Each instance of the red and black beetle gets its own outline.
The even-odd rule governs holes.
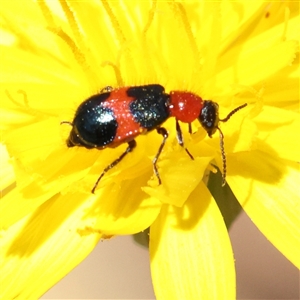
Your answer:
[[[179,121],[189,124],[197,119],[210,137],[218,130],[220,134],[220,141],[223,164],[223,182],[225,185],[226,173],[226,160],[224,148],[224,137],[219,127],[219,122],[225,122],[236,112],[248,104],[245,104],[238,107],[229,113],[227,117],[223,119],[219,119],[219,108],[217,103],[209,100],[204,100],[194,93],[183,91],[172,91],[167,95],[163,86],[155,84],[150,85],[126,87],[114,89],[108,86],[98,94],[93,95],[82,103],[78,108],[72,122],[65,121],[61,122],[73,126],[66,144],[70,147],[78,146],[90,149],[94,148],[101,149],[108,147],[116,147],[124,143],[129,143],[126,151],[118,158],[105,168],[92,189],[93,194],[99,182],[105,173],[116,165],[130,152],[136,147],[135,138],[139,135],[155,129],[163,136],[163,140],[153,161],[153,167],[160,185],[161,181],[156,163],[168,137],[168,133],[166,129],[160,126],[170,117],[175,117],[177,136],[179,144],[184,147],[183,139]],[[193,158],[186,148],[187,153]]]

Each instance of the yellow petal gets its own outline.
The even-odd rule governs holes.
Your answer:
[[[87,222],[83,218],[87,204],[87,201],[74,201],[74,198],[69,195],[65,197],[58,197],[56,196],[41,206],[30,215],[19,221],[6,230],[1,230],[1,273],[6,275],[1,277],[1,290],[0,288],[1,299],[36,299],[57,282],[86,257],[92,250],[101,237],[99,233],[85,235],[79,234],[79,229],[85,227]]]
[[[265,92],[263,98],[266,104],[274,105],[279,106],[283,108],[288,108],[288,104],[289,105],[293,104],[295,106],[294,111],[299,111],[299,78],[300,70],[299,59],[299,55],[294,62],[292,66],[289,66],[283,69],[277,74],[271,77],[266,84],[265,88]]]
[[[241,153],[237,154],[228,161],[228,168],[229,172],[227,180],[235,195],[246,212],[255,224],[266,237],[280,251],[293,263],[298,267],[300,267],[299,251],[300,247],[300,224],[299,217],[300,213],[299,182],[299,163],[293,162],[278,158],[274,153],[265,153],[257,150],[250,153]]]
[[[249,103],[253,102],[253,97],[255,96],[260,98],[261,97],[264,103],[268,105],[290,110],[297,112],[299,111],[299,76],[300,72],[299,57],[298,55],[293,63],[293,64],[285,67],[270,77],[267,81],[261,82],[255,85],[251,91],[251,89],[246,93],[240,95],[244,103]],[[274,118],[270,114],[269,118]]]
[[[150,228],[150,248],[151,270],[154,288],[157,299],[235,299],[235,275],[232,251],[228,235],[223,219],[217,206],[214,200],[202,182],[193,192],[186,203],[180,208],[165,204],[162,208],[160,215]]]
[[[72,197],[75,202],[87,201],[89,208],[86,213],[91,215],[93,221],[88,226],[87,231],[103,232],[110,235],[115,234],[132,234],[143,230],[150,226],[160,210],[161,204],[159,200],[149,196],[142,191],[140,187],[146,184],[149,175],[144,174],[135,179],[136,186],[132,187],[132,178],[126,179],[128,169],[124,169],[119,176],[112,174],[107,176],[108,183],[101,186],[96,190],[96,195],[91,194],[91,189],[100,172],[86,175],[89,170],[93,158],[100,155],[97,153],[90,153],[86,160],[78,161],[75,151],[71,157],[67,152],[64,151],[59,154],[55,152],[44,161],[40,163],[40,169],[35,169],[38,173],[30,179],[26,181],[13,191],[2,198],[0,203],[3,216],[1,219],[1,225],[5,228],[12,224],[38,207],[50,198],[56,195],[62,188],[66,197]],[[87,177],[87,182],[69,186],[71,182],[76,182],[82,177]],[[54,161],[57,163],[59,158],[61,161],[61,167],[57,168],[57,164],[49,162]],[[43,193],[39,192],[43,189]]]
[[[87,198],[87,194],[78,192],[74,193],[70,192],[65,195],[56,195],[38,207],[33,213],[13,224],[6,230],[2,230],[1,241],[1,271],[6,275],[1,284],[2,299],[12,299],[19,295],[20,299],[37,298],[65,275],[88,255],[102,236],[111,236],[114,232],[127,234],[137,232],[146,229],[158,215],[161,206],[158,200],[152,199],[145,199],[137,194],[140,190],[133,191],[131,181],[127,181],[126,187],[127,191],[123,188],[107,187],[106,192],[111,188],[112,193],[99,198],[93,194]],[[119,193],[125,193],[126,199],[121,198]],[[116,203],[114,196],[122,201]],[[106,197],[107,201],[103,201]]]
[[[161,169],[160,168],[161,179],[163,183],[159,186],[149,187],[143,187],[143,191],[150,195],[159,199],[164,203],[172,204],[179,207],[183,205],[191,193],[203,178],[206,169],[212,157],[197,158],[193,159],[181,157],[175,160],[171,158],[160,163]],[[157,177],[153,179],[157,182]]]
[[[300,126],[300,114],[281,109],[268,106],[264,106],[262,112],[256,117],[253,120],[258,129],[257,141],[254,147],[256,147],[263,152],[275,154],[280,158],[296,162],[300,162],[300,141],[297,137]]]
[[[161,203],[157,198],[149,197],[139,187],[146,183],[147,176],[142,176],[135,179],[136,188],[132,186],[132,179],[123,181],[121,184],[117,183],[108,184],[105,188],[97,190],[98,199],[90,208],[89,213],[95,220],[87,229],[92,231],[97,230],[106,234],[106,235],[125,234],[133,234],[144,230],[150,226],[156,218],[160,211],[161,207]]]
[[[240,1],[221,5],[224,19],[222,28],[228,35],[223,42],[221,54],[217,64],[216,77],[218,93],[230,93],[234,94],[237,89],[246,89],[256,84],[261,89],[269,77],[279,72],[283,68],[290,65],[295,58],[298,51],[298,45],[299,35],[295,32],[299,32],[299,7],[292,4],[290,8],[283,3],[266,3],[262,1],[251,2]],[[265,17],[267,13],[271,15],[269,19]]]
[[[220,61],[220,70],[217,76],[217,82],[223,87],[222,93],[232,93],[232,87],[237,84],[246,86],[250,86],[261,82],[281,69],[291,63],[294,58],[297,47],[297,43],[294,41],[285,41],[269,47],[269,48],[260,48],[256,49],[251,47],[252,51],[239,51],[238,54],[232,51]],[[229,61],[231,65],[227,65]],[[225,81],[226,87],[224,84]]]
[[[12,186],[12,185],[15,181],[15,176],[14,172],[13,167],[10,161],[9,155],[5,146],[6,145],[0,144],[0,162],[1,166],[0,171],[0,189],[1,193],[7,188]]]

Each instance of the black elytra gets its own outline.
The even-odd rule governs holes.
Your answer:
[[[127,89],[127,96],[135,98],[129,104],[130,110],[136,122],[139,123],[142,128],[146,128],[148,131],[152,130],[156,128],[160,125],[167,120],[170,114],[168,109],[169,95],[165,94],[163,86],[157,85],[150,85],[143,88],[131,87]]]
[[[110,144],[114,139],[117,130],[118,124],[113,111],[111,108],[104,107],[102,104],[109,98],[110,94],[108,91],[107,93],[99,94],[93,96],[88,99],[81,104],[76,111],[74,119],[72,123],[73,127],[68,139],[67,143],[68,147],[78,146],[82,146],[89,149],[94,148],[101,148],[106,146]]]

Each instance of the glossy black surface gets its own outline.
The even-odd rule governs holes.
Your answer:
[[[116,134],[117,128],[117,120],[116,120],[112,109],[102,106],[101,103],[110,97],[110,93],[104,93],[102,94],[98,94],[91,97],[80,105],[77,110],[73,122],[73,127],[68,140],[67,144],[69,147],[76,146],[83,146],[87,148],[104,147],[113,141]]]
[[[169,95],[164,93],[164,88],[160,85],[146,85],[148,86],[133,87],[128,89],[127,94],[131,97],[136,98],[129,104],[130,110],[136,122],[138,122],[144,129],[151,130],[156,128],[168,119],[169,115],[168,103],[169,99]]]
[[[198,118],[200,122],[203,127],[207,132],[210,137],[212,136],[217,129],[219,121],[219,114],[218,112],[219,108],[218,104],[212,101],[204,101],[203,107],[200,114],[199,118]]]

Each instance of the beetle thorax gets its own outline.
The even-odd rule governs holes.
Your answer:
[[[172,116],[176,117],[179,121],[187,123],[191,123],[192,122],[199,117],[201,110],[203,106],[203,102],[202,98],[193,93],[182,91],[174,91],[170,92],[170,105],[169,107],[171,116]]]

